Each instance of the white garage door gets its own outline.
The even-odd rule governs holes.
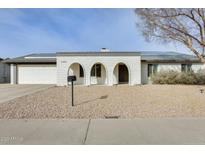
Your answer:
[[[56,65],[18,65],[18,84],[56,84],[57,82],[57,78]]]

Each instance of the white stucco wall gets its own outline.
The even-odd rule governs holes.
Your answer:
[[[85,78],[85,85],[91,85],[91,83],[90,72],[93,65],[97,63],[102,63],[105,68],[106,76],[107,80],[106,81],[107,85],[111,85],[110,86],[114,84],[113,79],[113,75],[115,66],[120,63],[120,62],[125,64],[127,66],[130,73],[129,76],[129,83],[130,85],[141,84],[141,60],[140,56],[71,56],[73,57],[67,56],[57,56],[57,85],[59,86],[63,86],[67,85],[67,81],[68,69],[72,63],[80,63],[84,69],[85,70],[84,74]]]
[[[196,72],[201,69],[205,69],[205,64],[192,64],[192,69],[195,73]]]
[[[119,65],[118,65],[114,68],[113,75],[114,73],[113,79],[113,83],[114,85],[118,83],[118,78],[119,74],[118,73],[118,69]]]
[[[142,84],[147,84],[148,82],[148,75],[147,77],[148,71],[148,64],[146,63],[141,63],[141,80]]]

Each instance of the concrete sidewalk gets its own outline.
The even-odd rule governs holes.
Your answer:
[[[0,120],[0,144],[205,144],[205,119],[199,118],[174,118],[170,119],[145,119],[123,120],[122,119],[116,120],[100,120],[96,119],[92,120],[24,120]]]

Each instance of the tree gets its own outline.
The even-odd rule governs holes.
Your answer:
[[[173,41],[184,45],[197,56],[202,63],[205,63],[205,9],[197,8],[181,9],[183,8],[170,8],[168,9],[166,8],[150,9],[146,8],[148,9],[135,9],[135,12],[139,18],[137,22],[137,26],[142,30],[143,35],[146,39],[147,40],[157,40],[165,42],[169,42]]]

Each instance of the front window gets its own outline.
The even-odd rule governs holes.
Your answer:
[[[187,70],[188,72],[192,71],[192,64],[188,64],[187,66]]]
[[[181,72],[186,72],[186,64],[181,64]]]
[[[156,73],[157,71],[157,69],[158,65],[156,64],[148,64],[148,77],[149,77]]]
[[[190,72],[192,70],[191,66],[192,68],[192,64],[181,64],[181,72]]]
[[[101,77],[101,64],[96,64],[92,67],[91,72],[91,76],[94,77]]]

